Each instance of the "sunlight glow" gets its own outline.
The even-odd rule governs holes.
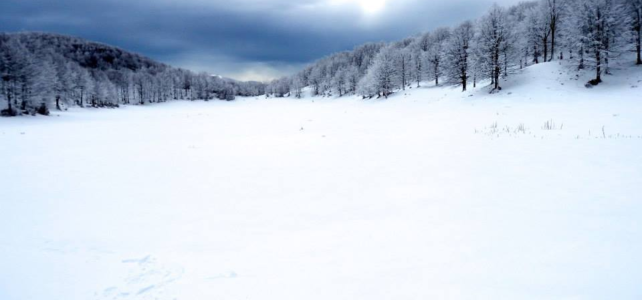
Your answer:
[[[386,4],[386,0],[333,0],[332,2],[336,4],[356,4],[360,7],[362,12],[367,15],[372,15],[376,14],[380,12],[385,8]]]
[[[356,0],[364,12],[364,13],[369,14],[374,14],[379,12],[382,11],[385,6],[386,2],[386,0]]]

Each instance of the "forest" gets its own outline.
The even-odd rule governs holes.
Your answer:
[[[264,94],[265,84],[258,82],[241,82],[204,73],[196,73],[157,62],[145,57],[113,47],[68,36],[45,33],[0,33],[0,95],[5,105],[2,110],[2,116],[14,116],[24,114],[49,114],[49,109],[63,110],[70,106],[91,107],[118,107],[119,105],[156,103],[174,100],[209,100],[213,99],[234,100],[235,96],[255,96]]]
[[[235,96],[302,97],[304,88],[309,87],[314,96],[330,96],[359,95],[365,98],[384,97],[427,81],[434,81],[435,85],[458,85],[464,91],[482,81],[489,81],[493,92],[501,91],[501,81],[517,70],[536,64],[565,59],[578,70],[594,71],[594,78],[585,86],[592,87],[602,82],[604,74],[611,74],[610,62],[632,52],[636,54],[634,63],[641,65],[642,0],[537,0],[506,7],[494,5],[479,19],[465,21],[454,27],[444,27],[391,43],[371,43],[356,47],[353,51],[340,52],[321,59],[296,74],[267,83],[238,81],[172,67],[117,48],[72,37],[43,33],[0,33],[0,93],[6,106],[1,113],[5,116],[24,114],[48,114],[50,108],[62,110],[69,106],[114,107],[125,104],[143,104],[179,100],[233,100]]]
[[[602,82],[604,74],[611,74],[610,63],[616,59],[628,59],[631,52],[636,54],[634,64],[642,65],[641,48],[642,0],[539,0],[520,3],[507,8],[495,5],[479,19],[465,21],[454,27],[446,27],[391,43],[373,43],[357,47],[352,51],[338,53],[319,60],[293,76],[274,80],[267,88],[267,94],[276,97],[301,97],[303,88],[310,87],[314,96],[327,96],[360,95],[365,98],[386,97],[396,91],[406,89],[426,81],[434,81],[435,85],[443,84],[460,86],[464,91],[484,80],[489,81],[491,85],[490,92],[501,91],[501,81],[515,71],[536,64],[559,60],[568,60],[576,69],[594,72],[594,78],[585,86],[592,87]]]

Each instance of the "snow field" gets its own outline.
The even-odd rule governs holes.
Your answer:
[[[642,277],[642,197],[642,106],[639,95],[642,74],[637,69],[623,70],[601,86],[590,90],[557,64],[536,66],[508,79],[501,94],[489,95],[481,89],[462,94],[457,88],[427,86],[398,93],[387,100],[348,98],[262,99],[248,98],[233,102],[181,102],[113,110],[74,110],[47,118],[0,119],[0,157],[4,158],[0,174],[0,299],[544,299],[639,299],[642,295],[638,279]]]

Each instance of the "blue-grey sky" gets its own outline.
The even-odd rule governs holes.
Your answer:
[[[43,31],[72,35],[120,47],[178,67],[184,67],[196,71],[204,71],[242,80],[266,80],[295,72],[306,64],[334,52],[351,49],[365,42],[396,40],[444,25],[454,25],[463,20],[480,16],[492,3],[511,4],[519,0],[300,0],[296,1],[282,0],[1,0],[0,5],[0,31]]]

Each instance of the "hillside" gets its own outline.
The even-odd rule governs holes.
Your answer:
[[[123,50],[119,48],[86,40],[75,37],[49,33],[27,32],[25,33],[13,33],[7,34],[2,40],[13,39],[17,39],[29,52],[34,53],[41,51],[49,51],[61,56],[85,69],[96,69],[104,71],[111,70],[120,70],[127,69],[134,72],[146,69],[152,72],[161,72],[170,67],[169,66],[140,55]]]
[[[480,81],[489,81],[492,85],[491,93],[499,93],[504,87],[504,79],[529,67],[553,61],[565,63],[578,72],[568,76],[582,76],[585,85],[592,87],[599,85],[608,77],[616,72],[612,65],[624,57],[631,64],[642,65],[642,2],[637,0],[572,0],[566,1],[546,0],[524,1],[508,6],[493,5],[479,18],[439,28],[394,42],[365,44],[354,49],[329,55],[311,64],[296,74],[273,81],[267,88],[267,94],[274,97],[290,97],[301,98],[303,89],[309,89],[315,97],[360,96],[364,98],[387,98],[394,93],[404,92],[423,81],[431,81],[438,85],[449,85],[465,91]]]
[[[617,71],[591,90],[583,86],[593,73],[579,73],[569,66],[554,62],[531,67],[508,76],[501,93],[491,94],[488,80],[464,93],[459,88],[422,82],[422,87],[394,93],[387,98],[363,100],[361,96],[284,98],[242,97],[233,102],[175,102],[162,105],[129,106],[117,111],[70,109],[47,118],[0,118],[0,157],[8,157],[0,171],[3,190],[0,213],[0,298],[4,300],[33,299],[308,299],[315,300],[444,299],[457,300],[640,299],[642,228],[639,217],[642,213],[642,118],[642,72],[631,64],[612,67]]]
[[[114,107],[125,104],[141,104],[163,102],[182,99],[197,100],[208,100],[212,99],[233,100],[236,95],[253,96],[263,94],[264,84],[256,82],[240,82],[207,74],[198,74],[157,62],[146,57],[114,47],[73,37],[46,33],[0,33],[0,93],[4,107],[3,115],[47,113],[49,109],[63,110],[71,106]]]

